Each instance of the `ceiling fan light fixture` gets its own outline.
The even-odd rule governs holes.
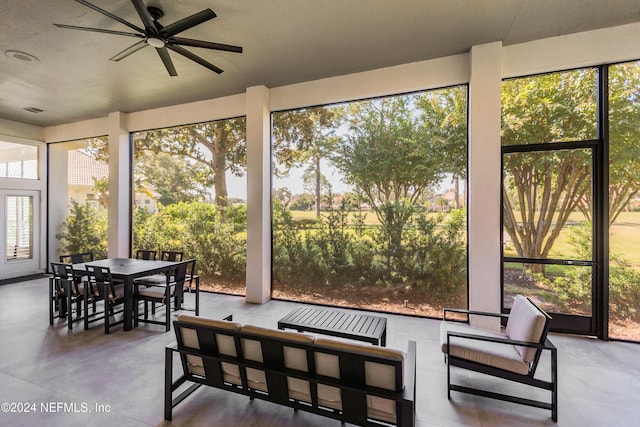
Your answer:
[[[146,41],[147,41],[148,44],[155,48],[161,48],[165,46],[165,41],[159,38],[155,37],[148,37]]]

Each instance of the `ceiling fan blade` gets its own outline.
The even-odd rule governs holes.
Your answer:
[[[117,31],[97,28],[76,26],[63,24],[55,24],[54,22],[53,26],[54,25],[60,28],[87,31],[118,35],[127,36],[131,37],[144,38],[142,34],[133,33]]]
[[[132,2],[146,29],[154,34],[158,35],[158,32],[153,19],[142,0],[132,0]]]
[[[98,12],[110,18],[123,24],[136,31],[144,33],[144,30],[133,24],[107,11],[84,0],[76,0],[77,2]]]
[[[169,41],[170,44],[177,44],[186,46],[195,47],[225,51],[231,52],[242,53],[243,49],[242,47],[211,42],[187,38],[177,37],[172,37]]]
[[[138,51],[147,46],[147,44],[145,40],[143,40],[139,42],[132,45],[110,58],[111,61],[119,61]]]
[[[161,34],[166,37],[170,37],[181,32],[214,18],[217,16],[211,9],[206,9],[202,11],[175,22],[165,27],[161,30]]]
[[[200,57],[181,47],[177,45],[166,45],[166,48],[173,50],[177,53],[182,55],[215,72],[221,74],[223,70]]]
[[[156,48],[156,52],[157,51],[165,66],[170,76],[177,76],[177,73],[173,63],[169,55],[168,50],[164,47],[160,48]]]

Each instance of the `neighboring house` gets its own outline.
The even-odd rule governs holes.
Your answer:
[[[79,203],[89,202],[93,207],[98,208],[100,205],[99,196],[94,187],[95,181],[109,177],[109,167],[108,163],[98,160],[87,154],[81,150],[70,150],[68,156],[68,196],[70,200],[74,200]],[[144,207],[150,212],[156,211],[157,201],[160,195],[147,185],[144,192],[135,192],[134,206]]]
[[[161,194],[155,191],[154,187],[149,184],[145,182],[136,187],[134,194],[133,207],[145,208],[147,212],[152,213],[156,211],[157,207],[157,201],[161,198]]]

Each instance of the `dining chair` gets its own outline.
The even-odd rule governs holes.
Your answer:
[[[59,259],[61,263],[74,264],[89,262],[94,261],[94,256],[93,252],[84,252],[82,253],[75,253],[63,255],[60,256]]]
[[[85,330],[89,330],[89,324],[99,320],[104,319],[104,326],[105,334],[109,334],[111,327],[115,326],[124,322],[123,318],[118,321],[112,322],[111,317],[124,312],[124,309],[116,311],[116,307],[124,305],[124,285],[120,284],[115,284],[109,267],[86,265],[88,281],[85,285],[84,290],[85,299],[88,299],[90,290],[94,289],[98,297],[97,300],[102,300],[104,304],[103,311],[99,313],[95,313],[90,317],[88,314],[84,316],[84,326]]]
[[[76,321],[82,319],[82,309],[83,291],[76,283],[72,266],[69,264],[52,262],[51,264],[53,275],[49,280],[49,315],[50,325],[53,325],[55,318],[66,318],[68,323],[68,328],[72,330],[73,316],[74,310],[76,314]]]
[[[187,269],[189,261],[177,263],[165,276],[165,280],[164,284],[157,284],[152,286],[144,287],[139,283],[134,280],[134,295],[135,301],[134,308],[135,312],[134,317],[134,325],[137,326],[139,322],[164,325],[166,332],[170,331],[170,320],[172,308],[172,300],[175,308],[179,306],[182,300],[182,295],[185,282]],[[153,315],[155,312],[155,303],[160,304],[165,307],[165,319],[162,321],[149,317],[149,303],[152,303]],[[139,313],[139,302],[144,302],[144,311],[141,317]]]
[[[136,259],[151,260],[155,260],[157,255],[157,251],[155,250],[137,250],[136,255]]]
[[[162,251],[161,254],[161,260],[165,261],[180,262],[183,260],[184,255],[183,251]]]
[[[193,310],[196,316],[199,316],[199,307],[200,277],[196,273],[196,258],[185,261],[188,263],[187,272],[185,280],[185,285],[183,291],[183,305],[184,303],[184,293],[194,293],[195,301],[195,306]],[[189,310],[188,308],[184,308],[185,310]]]

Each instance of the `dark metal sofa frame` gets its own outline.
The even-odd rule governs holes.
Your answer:
[[[313,344],[302,343],[243,332],[174,321],[177,344],[165,348],[165,420],[172,420],[172,409],[203,385],[209,386],[245,395],[252,399],[257,398],[290,407],[296,411],[302,410],[345,422],[363,426],[387,426],[393,424],[367,419],[367,394],[395,401],[398,426],[415,426],[416,342],[409,340],[408,351],[404,364],[399,360],[379,355],[344,350]],[[342,394],[343,410],[338,410],[319,406],[315,387],[311,387],[311,403],[290,399],[288,394],[287,377],[296,378],[307,381],[312,384],[323,384],[339,388]],[[387,390],[365,385],[364,361],[370,361],[393,366],[396,373],[397,391]],[[319,350],[329,354],[340,355],[341,380],[314,374],[314,352]],[[309,372],[284,368],[283,346],[305,349],[307,356]],[[260,341],[263,349],[264,363],[243,359],[241,341],[242,337]],[[249,388],[245,368],[265,370],[269,393]],[[238,356],[232,357],[219,354],[214,336],[216,332],[233,336]],[[220,362],[228,362],[240,367],[242,386],[224,382]],[[184,347],[180,332],[182,326],[195,329],[202,349],[198,350]],[[186,360],[187,355],[202,357],[207,378],[189,373]],[[173,356],[176,352],[181,358],[183,374],[173,381]],[[174,392],[187,382],[194,383],[174,398]],[[402,389],[402,378],[404,370],[404,389]],[[225,320],[232,320],[230,315]]]

